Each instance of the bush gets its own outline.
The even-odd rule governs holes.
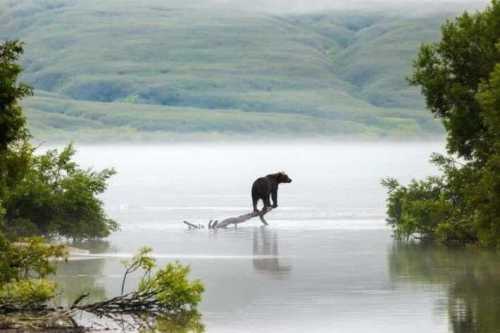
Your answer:
[[[43,306],[44,304],[55,296],[56,285],[55,282],[44,279],[24,279],[26,280],[13,281],[3,284],[0,288],[0,306],[7,306],[18,309],[27,309],[31,310]]]
[[[0,284],[12,281],[19,281],[23,279],[36,278],[43,278],[50,274],[55,272],[55,267],[53,264],[53,259],[58,258],[65,258],[67,255],[66,248],[61,245],[49,245],[41,237],[23,238],[14,243],[10,242],[0,233],[0,251],[2,255],[0,258]]]
[[[162,307],[168,311],[191,310],[195,309],[200,301],[204,288],[202,284],[199,280],[189,281],[187,277],[190,271],[189,266],[184,266],[178,262],[167,264],[165,267],[159,270],[151,277],[147,276],[142,279],[139,287],[139,291],[144,293],[155,292],[155,299]]]
[[[407,239],[412,238],[431,239],[450,244],[462,244],[480,242],[486,245],[486,239],[481,233],[482,228],[477,222],[478,218],[484,215],[485,210],[477,203],[480,195],[487,188],[484,184],[484,171],[469,164],[464,165],[444,156],[436,154],[432,158],[433,163],[439,166],[443,174],[438,177],[429,177],[424,180],[413,180],[406,186],[400,185],[395,179],[389,178],[385,179],[381,182],[388,190],[387,208],[388,222],[393,228],[397,238]]]
[[[145,273],[140,281],[137,292],[131,293],[140,299],[143,299],[153,306],[153,305],[164,314],[188,311],[194,311],[201,300],[201,295],[204,290],[203,284],[198,280],[190,281],[188,277],[190,270],[189,266],[185,266],[177,262],[167,264],[165,267],[158,270],[153,274],[152,272],[156,267],[156,260],[150,256],[152,249],[147,247],[142,247],[138,252],[130,261],[123,262],[126,269],[123,277],[122,286],[122,296],[127,275],[136,271],[141,270]]]
[[[383,185],[388,188],[389,195],[388,200],[388,222],[394,229],[396,237],[408,239],[413,236],[418,235],[419,238],[434,238],[436,229],[440,222],[448,215],[451,208],[445,197],[445,190],[443,186],[443,179],[439,177],[430,177],[422,181],[413,181],[407,186],[402,186],[394,179],[389,178],[382,181]]]
[[[41,237],[27,238],[21,239],[14,243],[9,242],[1,233],[0,235],[0,273],[0,312],[12,310],[33,309],[41,307],[48,301],[54,297],[56,286],[54,282],[45,279],[47,275],[55,272],[54,259],[61,258],[65,258],[67,254],[64,246],[58,245],[48,245]]]
[[[106,169],[100,172],[80,169],[72,159],[75,152],[73,146],[69,145],[60,152],[51,150],[41,155],[35,155],[34,150],[27,142],[23,144],[9,151],[4,157],[0,157],[0,162],[3,166],[5,176],[4,181],[6,190],[3,194],[4,220],[4,228],[9,235],[14,237],[35,235],[60,236],[76,239],[84,239],[106,237],[113,231],[117,229],[117,224],[106,217],[102,203],[96,196],[106,190],[106,180],[114,174],[113,169]]]

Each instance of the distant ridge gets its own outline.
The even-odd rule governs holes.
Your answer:
[[[48,140],[156,140],[188,137],[204,139],[231,136],[356,137],[368,139],[389,138],[427,138],[442,134],[441,126],[424,109],[423,99],[417,90],[408,86],[405,80],[411,69],[411,62],[420,44],[438,38],[440,25],[448,14],[436,13],[411,17],[370,10],[341,11],[301,14],[277,14],[236,10],[223,4],[211,7],[211,2],[150,1],[148,6],[132,1],[109,0],[105,1],[46,1],[20,0],[0,5],[0,39],[18,38],[26,42],[23,80],[36,88],[36,95],[25,102],[34,138]]]

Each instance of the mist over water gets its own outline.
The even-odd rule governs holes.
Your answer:
[[[115,167],[118,173],[112,178],[110,187],[103,197],[108,212],[119,220],[124,229],[138,228],[142,229],[183,228],[181,221],[186,220],[196,223],[205,223],[209,220],[246,213],[251,209],[250,187],[255,179],[267,174],[283,170],[293,179],[293,183],[281,185],[279,193],[280,208],[272,213],[273,225],[285,228],[322,228],[331,225],[354,228],[368,219],[380,221],[377,227],[384,227],[385,206],[385,191],[379,183],[383,177],[392,176],[406,182],[413,178],[420,178],[436,171],[428,162],[431,152],[444,150],[439,143],[409,144],[375,144],[371,143],[331,144],[261,144],[241,144],[184,144],[140,146],[91,146],[79,147],[78,158],[82,164],[98,168]],[[374,227],[372,222],[365,227]]]
[[[92,254],[61,265],[57,277],[62,289],[70,294],[60,302],[71,302],[81,290],[91,291],[94,299],[118,295],[122,271],[120,260],[130,257],[140,246],[151,246],[160,264],[175,260],[191,266],[192,276],[203,280],[206,290],[201,307],[202,321],[209,332],[417,332],[466,332],[454,329],[476,315],[467,307],[475,300],[466,287],[474,286],[479,290],[500,290],[500,281],[490,272],[500,271],[496,258],[485,253],[476,260],[463,251],[395,243],[385,222],[385,191],[380,184],[381,177],[392,176],[404,182],[436,173],[436,169],[427,162],[431,152],[441,152],[444,148],[442,143],[359,144],[353,143],[323,144],[270,144],[203,144],[80,146],[77,158],[82,165],[100,168],[114,166],[118,172],[103,197],[108,213],[121,224],[122,230],[112,235],[107,241],[85,244]],[[280,185],[279,208],[265,216],[271,225],[263,227],[257,219],[228,230],[187,230],[183,220],[206,225],[207,221],[246,213],[251,210],[250,186],[255,178],[284,169],[294,182]],[[131,288],[138,281],[136,276],[128,281],[127,288]],[[498,302],[500,293],[494,293],[489,301]]]

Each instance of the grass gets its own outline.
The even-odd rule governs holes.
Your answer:
[[[404,79],[411,72],[411,63],[420,43],[437,39],[444,14],[408,18],[388,13],[361,11],[338,11],[300,15],[270,14],[235,9],[223,5],[209,6],[207,2],[149,0],[147,4],[115,0],[64,1],[20,0],[0,5],[0,38],[19,38],[26,42],[23,80],[35,86],[37,94],[25,102],[31,127],[36,138],[88,140],[107,138],[153,138],[207,135],[350,136],[366,138],[395,137],[402,138],[427,137],[442,134],[441,126],[424,109],[423,101],[416,88],[408,87]]]

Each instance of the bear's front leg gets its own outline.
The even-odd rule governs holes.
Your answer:
[[[264,206],[262,211],[264,212],[269,208],[271,207],[271,203],[269,195],[263,200],[264,202]]]
[[[277,196],[277,189],[273,191],[271,192],[273,193],[271,193],[273,205],[272,206],[273,208],[277,208],[278,207]]]

